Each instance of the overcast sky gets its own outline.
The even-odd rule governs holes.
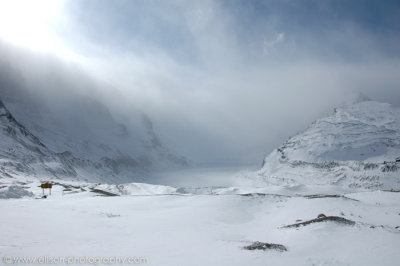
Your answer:
[[[167,145],[196,161],[238,162],[259,164],[264,156],[288,137],[304,129],[314,120],[325,114],[334,107],[348,101],[358,93],[363,93],[375,100],[387,102],[400,106],[400,2],[367,0],[357,1],[334,0],[224,1],[154,1],[150,0],[132,1],[83,0],[79,1],[36,0],[0,0],[0,39],[9,45],[16,46],[34,53],[53,55],[65,63],[76,65],[99,84],[95,91],[115,116],[124,117],[137,110],[147,113],[153,121],[158,134]]]

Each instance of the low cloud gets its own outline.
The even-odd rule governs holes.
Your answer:
[[[305,128],[311,122],[360,92],[373,99],[400,105],[399,85],[400,79],[399,41],[397,36],[400,24],[393,14],[385,9],[388,13],[375,24],[362,13],[353,15],[339,12],[331,2],[314,4],[309,11],[301,1],[237,1],[233,2],[217,1],[188,2],[184,1],[114,1],[98,1],[95,6],[89,1],[67,2],[64,13],[64,24],[60,26],[64,43],[81,59],[76,63],[96,85],[91,86],[77,86],[83,91],[90,87],[97,98],[109,107],[113,114],[123,120],[139,110],[148,114],[154,122],[155,129],[167,145],[196,161],[213,162],[260,163],[264,156],[288,137]],[[77,84],[87,84],[84,76],[76,80]],[[391,27],[387,29],[387,19],[392,21]],[[394,4],[392,13],[400,9]],[[386,33],[382,35],[380,27],[385,28]],[[22,60],[15,65],[23,65]]]
[[[285,34],[283,33],[277,33],[273,39],[271,40],[264,39],[263,55],[265,56],[270,54],[271,53],[273,48],[279,44],[285,41]]]

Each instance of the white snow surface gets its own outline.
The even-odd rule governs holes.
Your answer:
[[[1,219],[0,244],[0,259],[35,258],[105,258],[109,257],[128,258],[137,257],[146,259],[146,265],[349,265],[396,265],[400,258],[398,250],[400,243],[400,193],[381,191],[356,192],[344,193],[332,198],[308,198],[301,195],[253,194],[249,195],[205,193],[197,194],[182,194],[170,187],[139,184],[127,184],[116,188],[111,186],[74,182],[55,184],[47,199],[41,199],[42,190],[38,186],[41,182],[25,180],[19,184],[35,194],[36,198],[8,199],[0,200]],[[283,228],[283,226],[316,218],[320,213],[330,216],[338,216],[354,221],[354,226],[327,221],[296,228]],[[247,250],[243,248],[257,241],[284,245],[288,251],[266,250]],[[118,192],[122,196],[106,196],[96,192],[91,192],[90,188]],[[29,265],[43,265],[37,262]]]

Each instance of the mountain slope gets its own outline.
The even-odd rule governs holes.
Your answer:
[[[10,95],[0,89],[0,94],[13,116],[33,134],[39,138],[50,149],[58,153],[68,151],[75,157],[96,162],[103,161],[108,163],[113,159],[117,165],[125,165],[153,170],[160,169],[162,165],[172,167],[180,167],[187,166],[187,160],[173,153],[164,147],[154,131],[151,120],[145,115],[139,112],[130,116],[129,120],[121,122],[114,119],[108,108],[99,102],[87,96],[76,95],[72,93],[68,95],[57,95],[42,99],[38,97],[26,95],[23,90],[18,94]]]
[[[0,135],[1,139],[0,144],[0,161],[1,159],[0,175],[4,177],[12,177],[20,174],[29,175],[33,175],[45,172],[56,177],[59,175],[76,176],[75,170],[70,166],[62,162],[62,161],[57,155],[57,154],[48,149],[37,137],[32,134],[22,125],[17,121],[4,105],[2,101],[0,101]]]
[[[99,156],[98,152],[91,150],[89,145],[84,146],[82,150],[86,149],[85,153],[67,150],[71,148],[75,145],[79,146],[78,142],[64,143],[60,138],[65,137],[60,134],[49,133],[42,128],[36,127],[36,131],[44,132],[43,136],[51,137],[53,135],[62,137],[54,139],[46,139],[50,143],[59,141],[65,144],[65,148],[63,152],[59,152],[49,148],[44,142],[35,135],[26,127],[19,123],[7,108],[1,100],[0,103],[0,178],[8,178],[19,180],[18,176],[29,176],[43,180],[50,179],[71,179],[95,182],[112,183],[120,183],[136,181],[144,181],[149,175],[152,164],[157,164],[157,160],[164,161],[171,161],[175,159],[174,163],[177,165],[181,163],[180,158],[170,154],[168,150],[162,146],[155,135],[152,131],[151,122],[147,121],[149,133],[151,133],[152,143],[148,154],[138,158],[134,158],[128,154],[125,154],[114,148],[114,150],[106,145],[97,147],[103,151],[104,156]],[[90,152],[97,153],[92,157]],[[153,157],[149,156],[153,153]],[[182,162],[186,162],[183,158]]]
[[[66,64],[61,64],[55,58],[38,56],[15,49],[1,48],[0,53],[0,98],[15,121],[22,125],[26,131],[37,138],[50,152],[54,158],[69,167],[74,169],[74,176],[96,182],[98,180],[109,183],[144,181],[153,173],[161,170],[183,168],[188,166],[188,160],[167,148],[158,137],[150,119],[141,111],[130,106],[128,111],[119,109],[119,103],[115,103],[101,92],[114,90],[94,81],[91,77],[75,66]],[[6,152],[9,147],[3,142],[10,139],[5,138],[0,140],[6,149],[2,151],[4,159],[11,155]],[[29,154],[32,158],[36,156],[36,160],[44,156]],[[31,151],[20,149],[21,153],[33,153]]]
[[[338,108],[331,114],[314,122],[307,130],[291,138],[265,158],[262,168],[257,174],[259,180],[270,184],[281,185],[335,185],[356,188],[400,188],[400,109],[387,104],[370,101],[363,101]]]

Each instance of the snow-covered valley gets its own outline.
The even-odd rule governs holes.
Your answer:
[[[146,179],[144,183],[116,182],[117,172],[107,181],[103,168],[90,172],[94,165],[87,161],[84,168],[73,155],[64,157],[50,149],[14,118],[5,106],[1,106],[2,140],[0,194],[1,225],[0,240],[0,255],[3,264],[21,264],[40,265],[44,262],[56,264],[121,264],[124,258],[136,258],[131,264],[166,265],[395,265],[400,259],[400,213],[399,110],[389,105],[367,101],[336,109],[333,114],[317,121],[307,130],[291,138],[267,156],[260,170],[240,168],[193,168],[170,171],[161,171]],[[40,188],[43,182],[52,182],[51,196],[49,190]],[[105,183],[93,177],[99,170]],[[85,179],[85,172],[91,174]]]
[[[99,265],[213,266],[400,266],[400,1],[352,0],[233,0],[138,0],[134,1],[0,0],[0,265]]]

